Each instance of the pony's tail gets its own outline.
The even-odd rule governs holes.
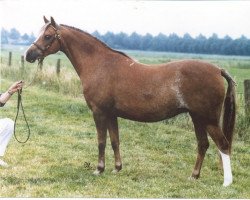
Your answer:
[[[225,99],[224,102],[224,106],[223,125],[223,132],[225,136],[229,143],[229,152],[231,153],[232,142],[234,129],[235,125],[236,113],[236,109],[235,90],[235,86],[236,84],[232,77],[224,70],[222,68],[221,73],[221,75],[227,80],[228,84],[228,86]]]

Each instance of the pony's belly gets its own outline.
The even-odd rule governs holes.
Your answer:
[[[133,98],[127,98],[122,100],[124,101],[116,101],[114,108],[116,116],[132,120],[143,122],[153,122],[160,121],[165,119],[170,118],[184,111],[178,108],[178,103],[177,105],[174,96],[169,94],[168,96],[162,94],[160,95],[152,95],[152,98],[148,99],[143,99],[143,97],[139,96],[139,97],[135,95]]]
[[[144,122],[155,122],[170,118],[187,111],[185,109],[181,109],[177,108],[176,109],[172,109],[164,110],[165,109],[160,110],[156,110],[152,111],[153,110],[148,111],[144,110],[132,110],[134,111],[124,110],[125,111],[120,110],[116,112],[116,116],[119,117],[135,121]]]

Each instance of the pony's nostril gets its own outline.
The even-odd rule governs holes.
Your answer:
[[[26,51],[26,55],[25,58],[27,62],[31,62],[32,60],[32,56],[30,51],[28,51],[27,53]]]
[[[39,54],[35,51],[28,51],[27,50],[26,55],[25,57],[27,62],[32,62],[30,63],[36,62],[34,61],[38,58]]]

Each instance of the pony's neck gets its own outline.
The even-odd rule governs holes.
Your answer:
[[[88,34],[65,26],[61,26],[62,28],[60,29],[61,33],[61,38],[62,36],[61,42],[62,48],[61,46],[61,51],[63,51],[69,59],[80,77],[83,75],[81,74],[86,74],[90,66],[92,69],[96,66],[98,66],[98,62],[100,62],[100,59],[96,59],[100,56],[100,52],[104,53],[102,46],[96,39]]]

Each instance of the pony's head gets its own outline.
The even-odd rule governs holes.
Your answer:
[[[53,54],[59,51],[61,47],[59,28],[52,16],[50,21],[44,17],[44,19],[45,25],[41,28],[40,33],[38,37],[32,45],[27,49],[26,54],[26,61],[33,63],[37,60],[42,60],[47,56],[51,54]]]

